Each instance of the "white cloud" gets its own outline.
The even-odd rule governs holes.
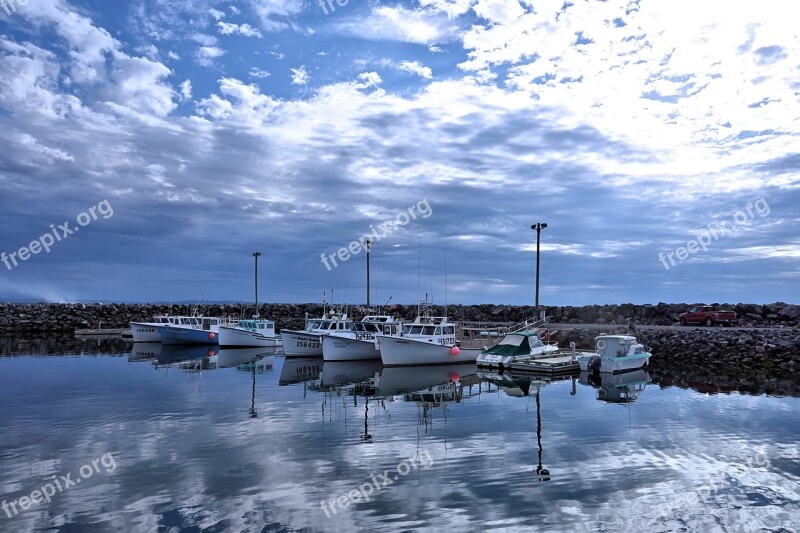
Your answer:
[[[473,9],[477,15],[496,24],[507,24],[512,22],[524,14],[524,10],[517,0],[478,0]]]
[[[266,31],[279,31],[287,29],[293,26],[292,18],[300,14],[303,8],[303,4],[302,0],[249,0],[251,5],[256,13],[259,17],[262,29]]]
[[[238,34],[250,37],[262,38],[262,35],[260,31],[246,23],[240,25],[231,23],[226,23],[221,21],[216,24],[221,34],[226,35]]]
[[[263,79],[268,77],[271,75],[268,71],[261,69],[257,67],[251,67],[249,71],[249,75],[254,78]]]
[[[309,82],[310,78],[308,74],[305,69],[304,64],[297,69],[293,68],[290,69],[292,73],[292,84],[299,85],[305,85]]]
[[[181,97],[184,101],[191,100],[192,96],[192,82],[188,79],[181,83],[180,88]]]
[[[195,56],[199,64],[203,66],[211,66],[214,60],[225,54],[225,51],[218,47],[214,46],[202,46],[197,49]]]
[[[399,64],[398,69],[414,74],[415,74],[425,79],[432,79],[432,72],[430,68],[422,65],[419,61],[404,61]]]
[[[218,21],[222,19],[223,18],[227,15],[223,12],[213,8],[209,8],[209,13],[214,19]]]
[[[400,6],[379,6],[374,8],[368,16],[354,19],[340,23],[336,27],[340,32],[361,38],[378,41],[396,41],[429,45],[433,43],[451,41],[457,33],[457,28],[444,16],[424,10],[410,10]]]

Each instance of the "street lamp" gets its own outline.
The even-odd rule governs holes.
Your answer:
[[[547,227],[547,223],[538,223],[531,226],[531,230],[536,230],[537,234],[536,255],[536,282],[535,305],[537,316],[537,320],[541,318],[539,308],[539,287],[540,253],[540,236],[543,229]]]
[[[255,259],[255,297],[256,319],[260,318],[259,317],[258,296],[258,259],[262,254],[259,252],[253,252],[252,254]]]
[[[364,247],[366,251],[367,273],[367,299],[366,304],[368,312],[370,308],[370,251],[373,241],[368,239],[364,241]]]

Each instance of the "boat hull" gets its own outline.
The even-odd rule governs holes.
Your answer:
[[[547,345],[543,347],[534,349],[531,354],[510,356],[497,355],[484,352],[479,355],[476,360],[477,364],[482,367],[487,367],[506,368],[511,364],[550,356],[559,350],[557,346],[551,345]]]
[[[319,334],[308,333],[295,331],[282,331],[281,336],[285,357],[319,357],[323,356],[321,339]]]
[[[452,353],[452,346],[435,344],[431,342],[399,337],[380,337],[379,341],[381,358],[384,364],[388,366],[417,365],[434,365],[464,363],[474,363],[483,349],[459,349],[457,354]]]
[[[241,328],[225,326],[220,326],[218,340],[220,346],[227,347],[274,347],[282,345],[282,341],[280,336],[266,336],[256,331]]]
[[[348,361],[371,360],[381,360],[381,354],[377,340],[373,341],[346,338],[331,335],[322,337],[322,350],[324,361]]]
[[[218,345],[218,334],[210,330],[196,329],[172,326],[162,326],[160,329],[160,339],[162,344],[186,344],[209,345]]]
[[[596,371],[602,373],[616,373],[627,372],[641,369],[648,364],[649,359],[652,355],[647,353],[621,357],[601,357],[596,354],[587,354],[576,357],[582,371],[590,371],[590,361],[595,357],[600,358],[600,366]]]
[[[160,328],[164,324],[152,323],[130,322],[131,330],[134,343],[156,343],[161,341]]]

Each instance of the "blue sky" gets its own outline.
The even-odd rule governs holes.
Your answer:
[[[302,0],[149,0],[125,2],[33,0],[0,11],[0,252],[14,254],[57,226],[106,201],[114,210],[24,261],[0,263],[0,298],[61,301],[252,300],[252,250],[261,250],[261,301],[300,302],[321,300],[323,286],[335,289],[335,300],[364,301],[364,253],[327,270],[320,259],[426,199],[431,215],[412,220],[375,244],[372,256],[372,301],[413,302],[429,291],[437,303],[533,303],[536,236],[529,225],[547,221],[542,237],[541,302],[550,305],[660,301],[797,302],[800,277],[799,197],[800,41],[788,1],[743,5],[715,0],[662,2],[482,0],[332,3],[334,8]],[[709,231],[723,223],[738,228],[712,240]],[[706,249],[678,250],[706,234]]]

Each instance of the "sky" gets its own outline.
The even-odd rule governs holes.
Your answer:
[[[269,0],[144,0],[122,1],[8,0],[0,6],[0,222],[0,299],[40,301],[253,301],[253,251],[259,251],[259,301],[281,302],[365,302],[366,256],[357,241],[371,232],[371,302],[414,303],[427,295],[436,303],[534,304],[537,222],[549,224],[541,233],[540,302],[545,305],[680,302],[798,302],[800,274],[800,41],[792,2],[671,1],[427,0],[396,2]]]

